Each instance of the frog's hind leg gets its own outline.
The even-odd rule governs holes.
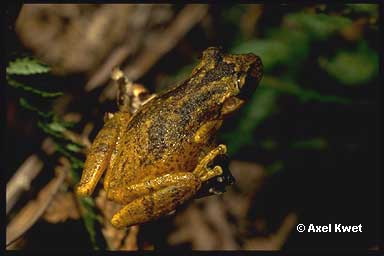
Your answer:
[[[116,144],[119,139],[119,135],[121,131],[122,127],[130,117],[129,113],[118,112],[114,116],[107,120],[103,128],[99,132],[96,137],[89,151],[85,162],[81,179],[79,183],[76,188],[76,193],[81,196],[89,196],[94,190],[99,180],[110,162],[112,153],[115,148]]]
[[[136,184],[121,188],[114,191],[109,191],[107,195],[109,199],[113,200],[122,204],[126,204],[123,208],[114,215],[111,221],[113,226],[120,228],[150,221],[173,211],[179,205],[194,196],[201,186],[202,182],[222,174],[222,168],[219,166],[210,167],[210,164],[217,155],[226,154],[226,149],[225,145],[219,145],[205,156],[196,167],[193,172],[180,172],[168,174]]]
[[[201,186],[200,178],[189,172],[180,172],[165,175],[148,181],[141,184],[136,185],[135,196],[141,193],[141,197],[137,197],[125,206],[113,216],[111,222],[113,226],[120,228],[129,226],[150,221],[162,216],[176,209],[176,207],[192,197]]]

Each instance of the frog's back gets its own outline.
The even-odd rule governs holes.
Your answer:
[[[192,171],[196,165],[201,151],[201,145],[194,143],[193,137],[199,127],[197,123],[200,120],[190,120],[195,118],[190,111],[197,108],[191,105],[191,101],[181,99],[182,95],[178,95],[174,92],[162,95],[152,100],[145,105],[137,112],[128,125],[126,132],[122,141],[114,168],[114,176],[123,179],[124,184],[133,184],[145,179],[173,172]]]

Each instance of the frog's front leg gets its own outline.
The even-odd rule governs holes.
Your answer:
[[[211,178],[222,174],[222,170],[220,166],[209,167],[209,165],[216,156],[221,154],[225,154],[227,148],[223,145],[220,145],[207,154],[197,166],[193,172],[182,172],[167,174],[147,181],[142,183],[129,186],[124,188],[109,195],[109,198],[117,201],[121,203],[124,202],[129,203],[115,214],[111,221],[112,225],[118,228],[125,227],[141,223],[147,222],[162,216],[176,209],[177,206],[194,196],[201,186],[201,183]]]
[[[97,184],[105,170],[108,166],[111,161],[111,157],[121,134],[122,130],[124,126],[129,120],[131,116],[129,113],[122,112],[118,112],[110,118],[99,132],[96,137],[89,151],[85,162],[81,179],[79,183],[76,188],[76,193],[80,196],[89,196],[94,190]]]
[[[199,163],[195,169],[193,173],[197,176],[203,181],[205,181],[217,176],[222,175],[223,171],[221,167],[217,165],[212,168],[209,167],[209,165],[218,155],[222,155],[226,154],[227,150],[226,146],[222,144],[221,144],[215,148],[206,155]]]

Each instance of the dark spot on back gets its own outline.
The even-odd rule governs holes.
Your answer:
[[[153,194],[149,194],[148,196],[144,196],[142,200],[143,208],[145,209],[143,209],[146,216],[153,216],[154,208],[154,201]]]
[[[161,158],[167,147],[166,140],[166,135],[168,130],[169,122],[161,115],[159,115],[154,118],[152,125],[148,128],[148,152],[152,154],[155,160],[157,160]],[[149,162],[147,161],[143,164],[149,164]],[[151,159],[147,158],[146,161]]]
[[[217,66],[215,68],[208,71],[201,81],[200,84],[204,84],[219,80],[223,77],[225,76],[229,76],[235,72],[234,69],[234,64],[230,64],[223,62],[219,62]]]

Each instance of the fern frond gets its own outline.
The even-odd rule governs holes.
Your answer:
[[[52,116],[53,114],[53,112],[43,112],[41,111],[37,108],[32,105],[24,98],[20,98],[19,100],[19,104],[24,108],[28,110],[32,111],[36,113],[40,116],[44,118],[48,118]]]
[[[26,58],[20,58],[13,61],[9,63],[6,69],[6,73],[9,75],[26,75],[41,74],[46,73],[50,71],[49,67],[41,63],[37,60],[32,58],[24,57]]]
[[[89,198],[82,198],[81,197],[80,202],[84,210],[82,217],[87,231],[90,237],[93,248],[94,249],[99,249],[99,247],[96,241],[96,233],[95,226],[96,222],[98,219],[97,215],[94,210],[95,205],[94,204],[93,200]]]
[[[30,92],[34,94],[38,95],[44,98],[53,98],[58,97],[63,95],[63,93],[61,92],[48,92],[36,89],[32,87],[25,85],[24,84],[19,82],[12,79],[7,76],[7,81],[9,85],[15,88],[19,88],[24,90],[25,91]]]

